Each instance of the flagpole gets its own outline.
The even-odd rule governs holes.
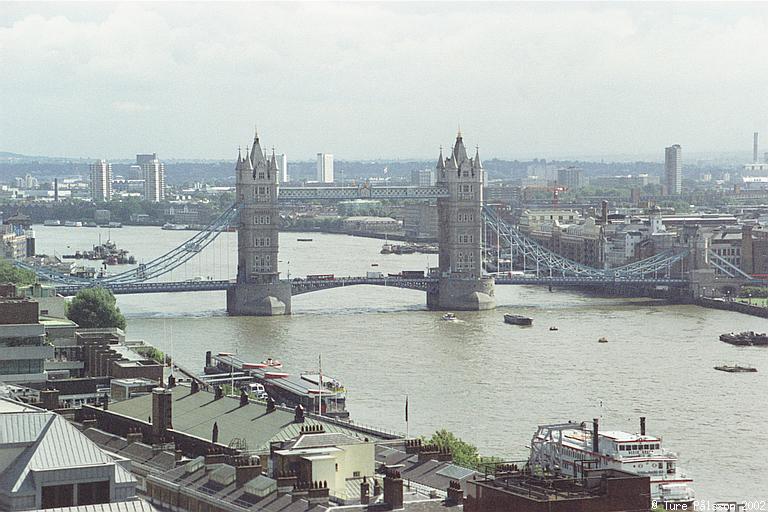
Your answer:
[[[323,385],[322,362],[321,353],[318,357],[319,365],[319,390],[318,397],[319,401],[318,408],[318,415],[322,417],[322,401]]]
[[[408,406],[408,395],[406,395],[405,409],[405,413],[406,433],[406,438],[410,437],[409,436],[409,427]]]

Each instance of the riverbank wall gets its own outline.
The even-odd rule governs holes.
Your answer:
[[[768,318],[768,308],[744,303],[736,301],[727,301],[722,299],[706,298],[698,298],[695,303],[700,306],[709,308],[732,311],[743,313],[764,318]]]

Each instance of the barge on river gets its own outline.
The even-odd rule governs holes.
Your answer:
[[[234,354],[226,353],[213,354],[207,352],[205,373],[221,375],[220,383],[229,384],[228,374],[232,376],[231,380],[241,385],[255,383],[262,384],[268,396],[277,403],[292,407],[302,405],[306,411],[344,420],[349,419],[349,413],[346,409],[346,390],[338,380],[325,374],[320,370],[314,370],[298,373],[286,370],[278,360],[270,359],[260,362],[248,362]]]
[[[739,346],[768,346],[768,334],[764,333],[756,333],[752,331],[747,332],[723,334],[719,336],[720,341]]]

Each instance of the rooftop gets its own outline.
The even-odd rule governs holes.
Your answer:
[[[353,426],[345,427],[334,421],[305,417],[304,423],[295,423],[293,412],[279,407],[271,413],[266,413],[266,405],[252,402],[241,408],[239,404],[239,398],[227,397],[216,400],[213,394],[205,391],[190,394],[190,388],[183,386],[172,387],[172,424],[174,429],[205,439],[210,440],[214,423],[218,425],[218,442],[226,445],[235,438],[245,440],[249,451],[268,450],[270,442],[290,440],[298,436],[303,425],[323,425],[325,432],[332,433],[340,433],[361,440],[367,437],[372,441],[379,440],[375,435],[358,433]],[[143,421],[152,413],[152,395],[142,395],[109,406],[111,411]]]

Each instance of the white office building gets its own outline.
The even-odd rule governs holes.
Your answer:
[[[165,200],[165,187],[164,164],[158,160],[156,153],[149,155],[137,155],[137,164],[141,166],[144,183],[144,197],[145,201],[158,202]]]
[[[105,160],[98,160],[90,165],[91,185],[91,197],[94,202],[98,201],[102,202],[111,200],[112,192],[112,165]]]
[[[317,153],[317,181],[323,183],[333,183],[334,179],[334,167],[333,154]]]

